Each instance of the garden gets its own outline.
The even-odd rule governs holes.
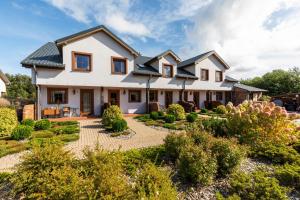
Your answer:
[[[16,110],[12,107],[6,105],[4,106],[0,106],[0,157],[10,154],[17,153],[25,150],[30,149],[35,145],[40,145],[46,141],[50,141],[53,143],[59,143],[63,144],[72,141],[79,140],[79,123],[76,121],[52,122],[46,119],[35,121],[30,119],[26,119],[20,122],[19,123],[17,119]]]
[[[184,131],[171,133],[164,139],[164,145],[126,151],[106,151],[98,147],[95,151],[85,150],[83,160],[78,160],[72,154],[62,148],[61,144],[48,141],[41,144],[34,145],[31,152],[25,155],[24,160],[16,169],[15,173],[0,173],[0,194],[7,194],[1,198],[12,197],[30,199],[166,199],[244,199],[248,200],[263,199],[295,199],[300,197],[300,151],[299,132],[292,120],[295,116],[287,114],[286,110],[271,103],[265,102],[261,103],[246,102],[236,107],[231,104],[226,105],[226,119],[212,118],[204,120],[196,120],[187,124]]]

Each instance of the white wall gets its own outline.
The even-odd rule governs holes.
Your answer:
[[[2,79],[0,77],[0,98],[2,93],[6,93],[6,85]]]

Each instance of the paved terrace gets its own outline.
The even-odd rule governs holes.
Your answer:
[[[135,120],[131,117],[125,117],[129,127],[136,133],[131,138],[125,139],[111,137],[106,134],[105,130],[101,128],[100,119],[89,119],[80,121],[80,139],[76,141],[69,143],[64,147],[74,153],[77,158],[82,158],[83,154],[82,151],[87,147],[91,149],[96,147],[97,143],[105,149],[110,150],[120,149],[121,150],[127,150],[135,148],[139,148],[158,145],[163,143],[163,139],[170,133],[167,131],[154,129],[146,126],[142,123]],[[0,159],[0,171],[11,171],[14,166],[19,163],[24,152],[20,152],[22,153],[13,154],[5,156]]]

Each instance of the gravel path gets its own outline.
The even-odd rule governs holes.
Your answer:
[[[119,138],[111,137],[107,134],[105,130],[101,128],[100,123],[100,119],[86,120],[80,121],[80,139],[76,141],[69,143],[64,147],[74,153],[77,158],[82,158],[83,154],[82,152],[86,147],[92,149],[96,147],[97,143],[105,149],[110,150],[120,149],[121,150],[126,150],[135,148],[139,148],[163,144],[163,140],[170,132],[162,130],[157,130],[146,126],[142,123],[138,122],[131,117],[125,117],[129,127],[136,133],[130,138]],[[7,171],[12,171],[14,166],[19,163],[20,163],[21,157],[25,152],[21,152],[14,154],[8,155],[0,158],[0,172]]]

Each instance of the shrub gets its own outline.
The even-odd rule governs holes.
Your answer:
[[[89,189],[88,180],[83,178],[76,169],[72,168],[71,164],[72,162],[72,155],[63,150],[61,146],[46,144],[43,147],[35,146],[30,153],[26,154],[22,163],[17,166],[16,172],[12,176],[11,181],[13,185],[13,192],[16,194],[22,194],[28,199],[79,199],[83,198]]]
[[[146,163],[142,168],[138,174],[137,174],[135,191],[136,191],[138,198],[136,199],[159,199],[170,200],[177,199],[177,192],[170,178],[170,172],[164,169],[156,167],[155,165],[151,163]]]
[[[200,130],[196,130],[188,132],[189,137],[190,136],[193,141],[193,143],[201,147],[202,149],[209,150],[211,146],[212,141],[214,141],[214,138],[209,134]]]
[[[168,135],[167,135],[165,139],[164,140],[165,145],[166,153],[170,158],[170,159],[174,161],[178,158],[181,151],[189,145],[192,144],[192,139],[185,134],[183,133],[178,134],[172,133]]]
[[[34,127],[35,123],[35,121],[31,119],[26,119],[22,120],[21,124],[24,125]]]
[[[273,102],[254,103],[251,101],[245,101],[237,107],[233,107],[232,104],[228,104],[226,107],[228,111],[227,118],[228,123],[227,126],[230,134],[238,137],[242,143],[254,144],[257,142],[261,142],[270,141],[274,143],[280,143],[287,144],[292,142],[296,140],[296,134],[297,134],[295,126],[288,118],[287,112],[284,108],[276,106]]]
[[[294,143],[292,147],[299,153],[300,153],[300,141],[296,142],[295,145]]]
[[[295,189],[300,190],[300,167],[298,164],[294,164],[290,165],[291,164],[286,164],[282,166],[280,166],[275,168],[275,177],[279,180],[280,184],[286,186],[290,187],[294,187]]]
[[[173,122],[177,119],[176,118],[175,116],[171,114],[167,114],[165,117],[165,119],[164,119],[166,123],[175,123]]]
[[[196,113],[191,113],[187,115],[186,118],[187,121],[193,123],[191,122],[195,122],[198,117]]]
[[[64,121],[60,122],[52,122],[53,125],[64,126],[74,125],[78,125],[80,123],[77,121]]]
[[[202,121],[202,124],[205,130],[210,132],[214,134],[216,136],[227,136],[228,134],[227,125],[227,121],[223,119],[213,118],[215,117],[207,119],[206,119]]]
[[[268,177],[266,173],[262,171],[256,171],[250,174],[242,173],[235,173],[230,179],[230,194],[236,194],[243,199],[247,200],[266,199],[270,199],[284,200],[288,199],[286,195],[287,189],[283,187],[280,186],[277,179]]]
[[[195,184],[207,185],[211,183],[213,181],[217,171],[217,164],[215,158],[213,157],[208,153],[202,150],[202,148],[195,146],[188,146],[181,151],[179,157],[178,162],[179,174],[181,178],[186,181],[191,182]]]
[[[175,124],[167,123],[163,124],[163,127],[169,129],[176,130],[177,128]]]
[[[232,173],[234,170],[239,164],[243,157],[243,154],[241,150],[235,142],[233,141],[228,140],[224,139],[217,139],[213,144],[211,150],[213,155],[216,157],[218,166],[217,170],[219,176],[225,176]]]
[[[68,125],[66,126],[60,126],[62,127],[58,126],[60,127],[51,128],[51,131],[57,135],[64,134],[72,134],[79,133],[80,131],[80,127],[79,129],[78,125]]]
[[[42,130],[40,131],[34,131],[31,136],[33,138],[50,138],[54,136],[54,133],[52,131],[48,130]]]
[[[167,112],[167,114],[170,114],[175,116],[176,118],[176,120],[181,120],[185,119],[185,113],[184,109],[181,105],[177,104],[172,104],[168,107]]]
[[[51,124],[49,120],[47,119],[44,119],[36,121],[35,126],[35,130],[46,130],[50,128],[51,126]]]
[[[13,131],[11,135],[11,138],[15,140],[22,140],[26,138],[30,137],[31,134],[33,130],[33,128],[29,126],[22,125],[18,125]]]
[[[219,105],[216,109],[216,111],[215,112],[219,114],[226,114],[227,112],[226,107],[223,105]]]
[[[277,164],[281,164],[297,162],[300,163],[300,155],[291,147],[285,145],[281,145],[279,144],[275,145],[269,142],[270,143],[264,143],[258,144],[251,149],[251,156],[257,158],[262,158],[270,161]]]
[[[208,109],[204,108],[202,108],[200,112],[201,113],[208,113]]]
[[[0,136],[3,135],[7,135],[11,134],[12,130],[16,127],[18,123],[17,116],[15,109],[4,107],[0,107]]]
[[[125,175],[122,163],[122,153],[115,151],[106,151],[98,148],[94,151],[87,150],[84,152],[85,158],[82,162],[81,166],[83,169],[83,173],[88,175],[88,177],[92,179],[92,183],[91,190],[94,191],[93,199],[136,199],[134,197],[133,190],[129,183],[128,179]]]
[[[127,124],[126,120],[122,119],[117,119],[113,121],[112,126],[112,130],[115,132],[121,132],[127,129]]]
[[[68,142],[75,141],[79,139],[79,134],[63,134],[53,137],[54,140],[59,140],[57,141],[66,142],[64,143]]]
[[[134,119],[136,119],[140,121],[145,122],[151,120],[150,115],[151,114],[145,114],[143,115],[135,116]]]
[[[105,110],[102,117],[102,122],[104,126],[111,126],[114,120],[118,119],[122,119],[122,113],[120,109],[117,105],[113,105],[111,106],[106,109]]]
[[[157,112],[160,118],[164,117],[164,115],[165,115],[163,111],[159,111]]]
[[[5,182],[10,178],[11,174],[7,172],[0,172],[0,185]]]
[[[158,112],[151,112],[150,114],[150,118],[154,120],[156,120],[160,117],[159,116]]]

